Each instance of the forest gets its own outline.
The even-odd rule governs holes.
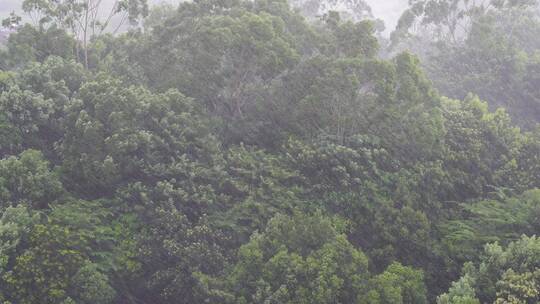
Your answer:
[[[363,0],[201,0],[152,6],[145,0],[20,0],[21,16],[15,12],[1,22],[9,36],[0,48],[0,304],[465,304],[540,304],[540,4],[538,0],[410,0],[395,29],[388,31]],[[341,1],[351,10],[339,11]]]

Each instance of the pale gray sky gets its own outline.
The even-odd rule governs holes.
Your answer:
[[[8,15],[11,11],[17,10],[20,8],[22,1],[23,0],[0,0],[0,17],[4,17]]]
[[[387,33],[391,32],[395,27],[399,18],[404,10],[408,7],[408,0],[365,0],[371,6],[374,16],[381,19],[385,22],[386,28]]]

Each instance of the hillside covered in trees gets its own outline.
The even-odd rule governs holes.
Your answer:
[[[2,23],[12,33],[0,50],[0,304],[188,304],[204,303],[237,304],[533,304],[540,303],[540,154],[540,10],[535,0],[490,0],[481,4],[465,0],[413,0],[389,40],[381,35],[380,21],[374,21],[369,6],[363,1],[341,1],[358,10],[344,15],[338,2],[270,0],[199,0],[150,8],[145,0],[118,0],[105,15],[100,0],[21,0],[21,9],[33,18],[28,24],[14,14]]]

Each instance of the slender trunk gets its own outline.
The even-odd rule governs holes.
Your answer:
[[[88,69],[88,47],[87,43],[88,39],[87,35],[88,33],[88,17],[90,6],[90,0],[87,0],[86,3],[85,14],[85,18],[83,32],[83,38],[84,56],[84,60],[85,68]]]
[[[72,23],[71,26],[74,38],[75,38],[75,43],[76,61],[79,63],[81,63],[81,57],[80,42],[79,35],[75,28],[75,27]]]

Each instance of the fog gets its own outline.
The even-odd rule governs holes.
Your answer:
[[[371,6],[374,16],[384,21],[386,26],[385,34],[387,35],[394,29],[401,14],[407,5],[407,0],[367,0],[366,2]],[[0,18],[4,18],[9,15],[10,12],[15,11],[19,11],[23,0],[0,0]],[[182,0],[149,0],[150,4],[154,5],[162,3],[177,3]],[[114,0],[104,0],[104,3],[111,2]]]
[[[181,304],[204,303],[236,304],[293,303],[423,304],[540,303],[540,0],[0,0],[0,54],[0,304]],[[9,18],[11,10],[23,18]]]
[[[13,11],[18,12],[20,13],[23,0],[0,0],[0,18],[4,18],[9,15],[9,13]],[[151,6],[163,3],[178,3],[183,0],[150,0],[148,1]],[[103,0],[103,2],[101,3],[112,5],[113,2],[114,4],[114,0]]]
[[[374,17],[381,19],[385,22],[386,28],[385,34],[388,34],[394,29],[401,14],[407,7],[407,0],[367,0],[366,2],[371,6]]]
[[[0,3],[0,16],[1,18],[5,18],[12,11],[19,11],[22,3],[22,0],[1,0]]]

